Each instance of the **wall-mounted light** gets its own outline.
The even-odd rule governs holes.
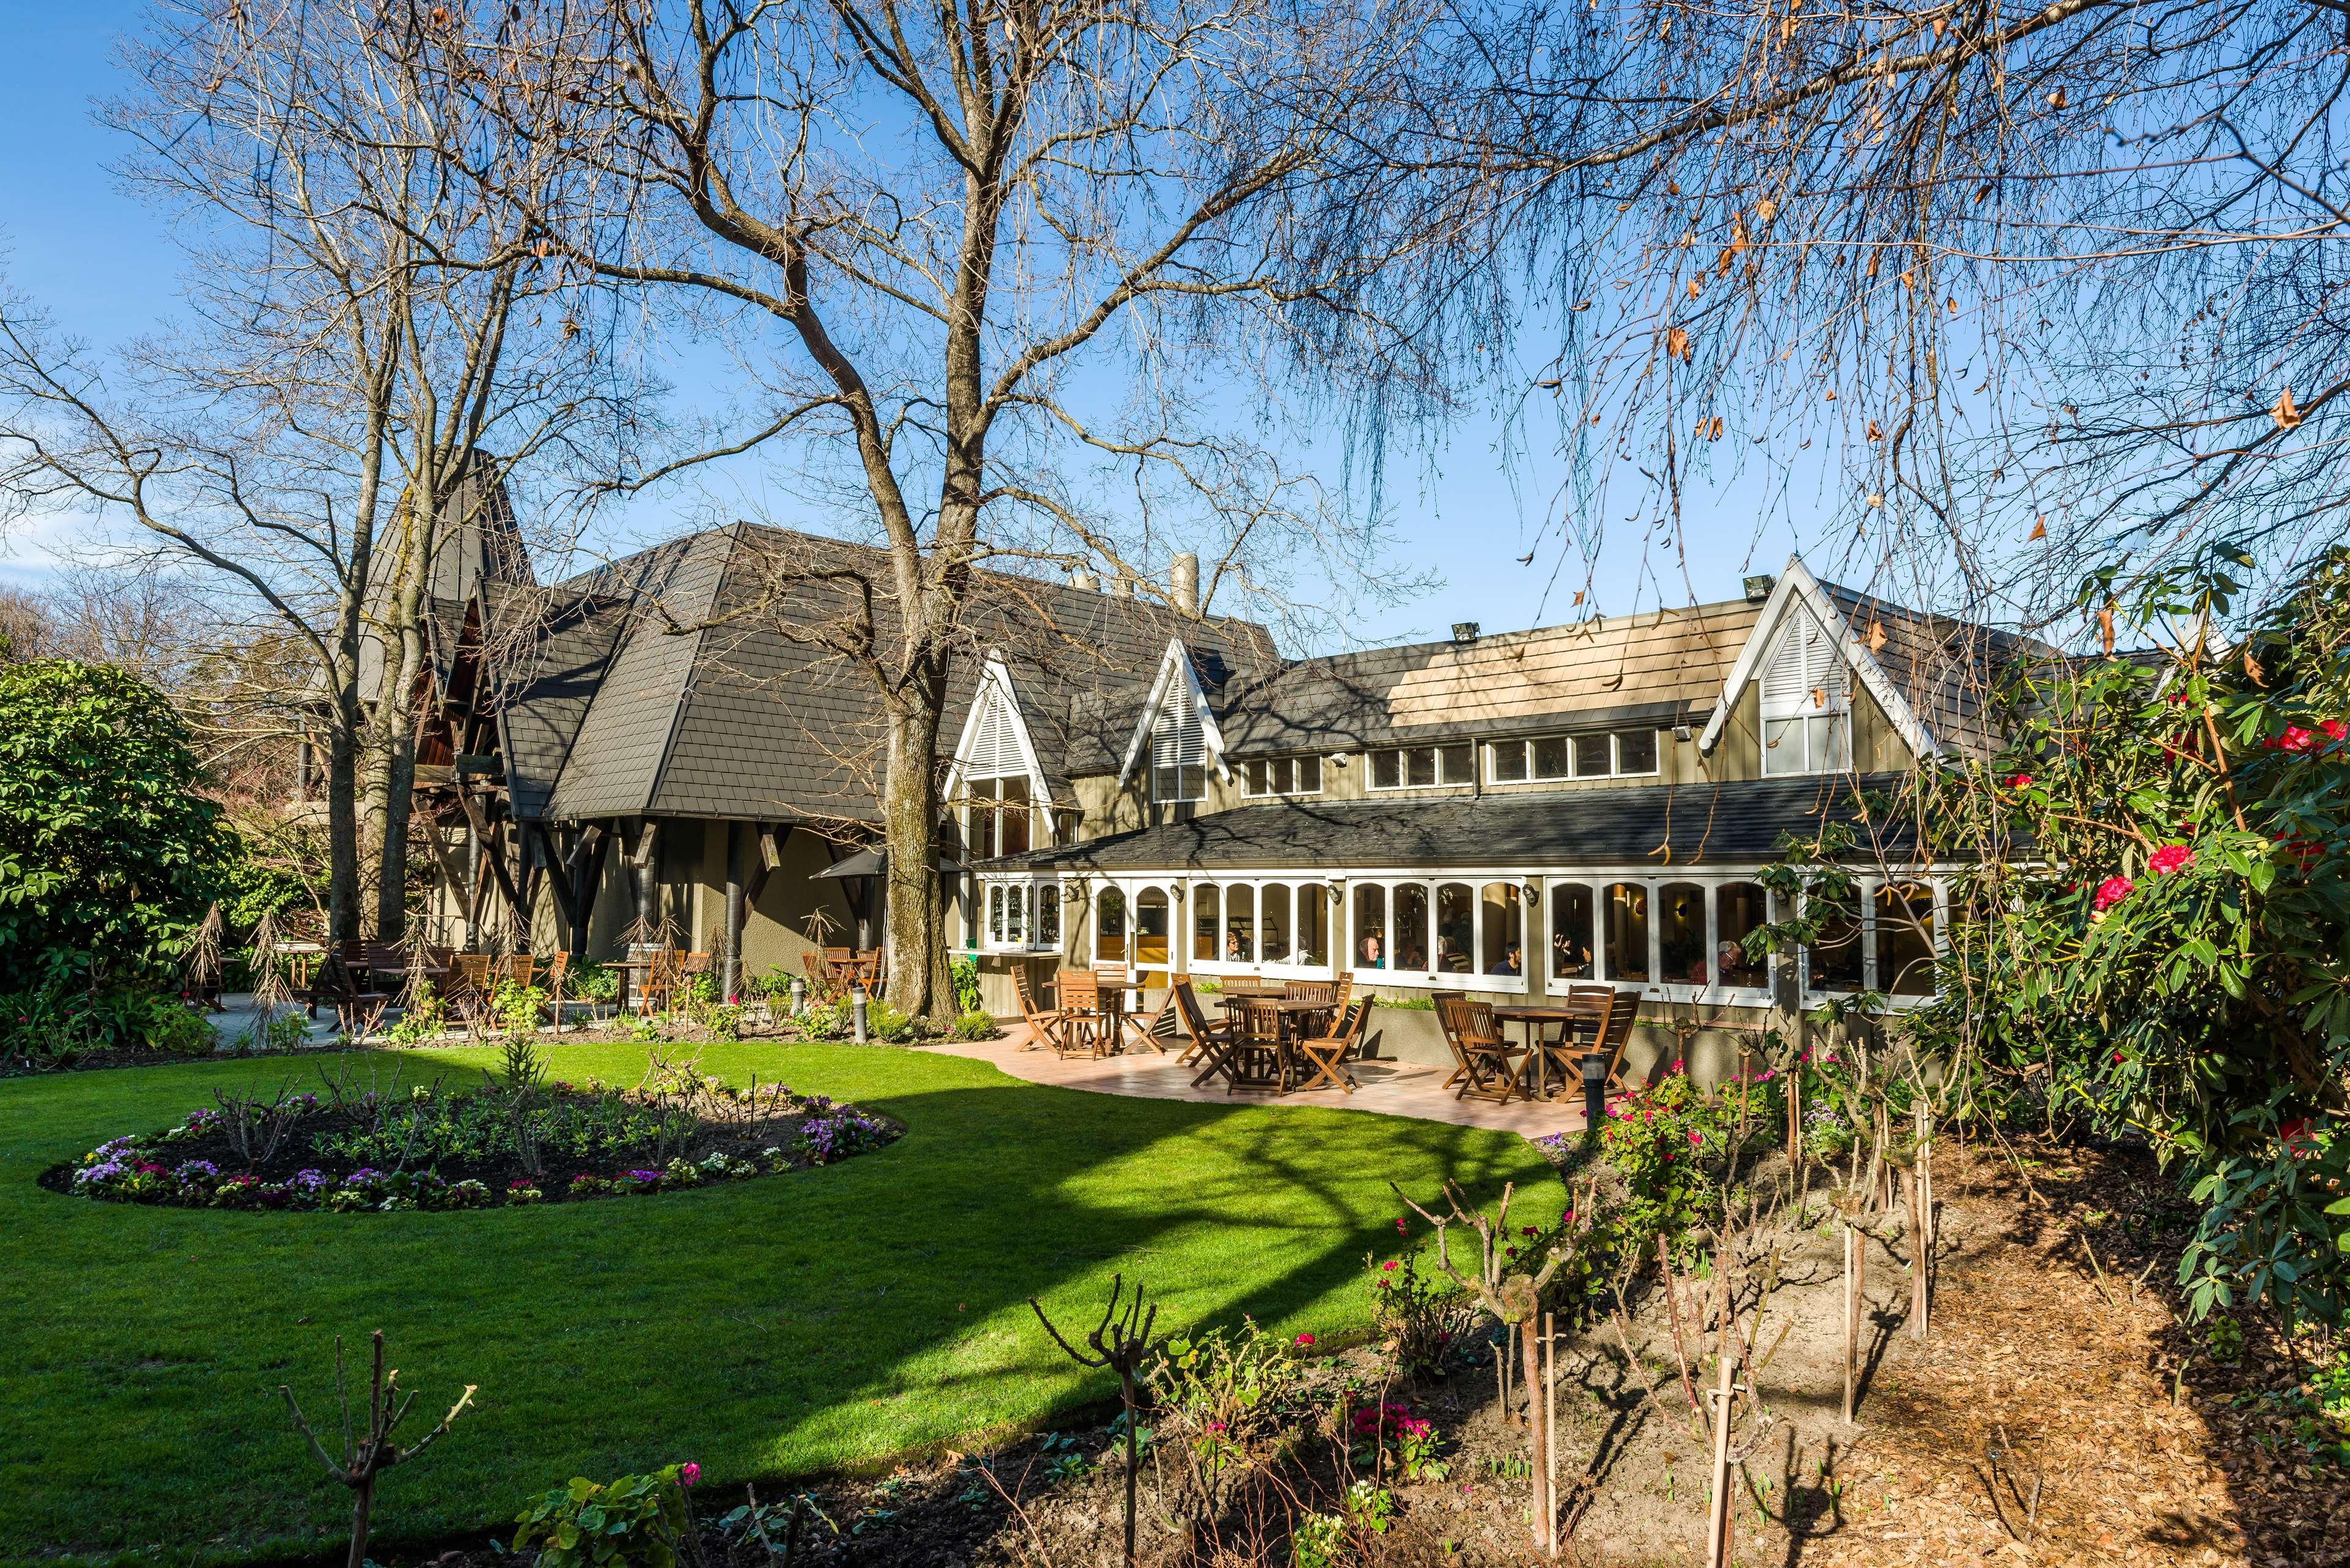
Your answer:
[[[1685,744],[1694,738],[1695,732],[1693,726],[1682,722],[1674,726],[1672,732],[1675,740]]]
[[[1330,753],[1326,759],[1329,764],[1334,767],[1345,767],[1350,760],[1350,754],[1343,751]]]

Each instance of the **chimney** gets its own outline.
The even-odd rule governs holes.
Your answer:
[[[1456,643],[1463,644],[1474,642],[1480,635],[1480,623],[1473,621],[1454,622],[1451,628],[1452,640]]]
[[[1072,588],[1083,591],[1097,591],[1099,586],[1097,578],[1088,570],[1080,566],[1072,569],[1069,579],[1069,585]]]
[[[1172,556],[1169,570],[1170,597],[1174,607],[1184,615],[1196,616],[1200,613],[1199,596],[1199,556],[1193,553],[1179,553]]]
[[[1132,576],[1121,569],[1116,576],[1109,591],[1112,597],[1118,598],[1132,598],[1135,591],[1135,581]]]

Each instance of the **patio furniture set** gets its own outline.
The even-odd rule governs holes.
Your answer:
[[[1641,992],[1602,986],[1568,987],[1562,1006],[1496,1005],[1471,999],[1461,992],[1440,991],[1432,994],[1437,1016],[1456,1064],[1444,1086],[1455,1088],[1457,1099],[1475,1097],[1504,1105],[1512,1099],[1546,1099],[1577,1082],[1584,1059],[1596,1055],[1604,1061],[1607,1093],[1624,1093],[1628,1087],[1622,1076],[1623,1056],[1638,1015]],[[1523,1039],[1513,1044],[1503,1030],[1511,1022],[1523,1025]]]

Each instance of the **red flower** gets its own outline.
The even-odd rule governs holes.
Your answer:
[[[2297,726],[2288,726],[2281,735],[2262,743],[2269,749],[2297,753],[2308,753],[2315,748],[2315,737],[2310,730]]]
[[[2123,877],[2114,876],[2106,879],[2096,889],[2093,909],[2101,913],[2126,898],[2134,890],[2134,883]]]
[[[2192,864],[2194,857],[2194,851],[2187,845],[2174,844],[2159,847],[2149,858],[2149,869],[2158,877],[2172,874]]]
[[[2012,776],[2005,781],[2005,787],[2013,791],[2020,791],[2030,787],[2034,781],[2032,775],[2020,773]]]
[[[1399,1268],[1399,1262],[1391,1259],[1382,1265],[1383,1272],[1391,1272]]]
[[[1397,1229],[1399,1234],[1408,1234],[1408,1228],[1406,1220],[1399,1216],[1395,1221]]]
[[[1311,1347],[1315,1342],[1315,1336],[1310,1333],[1302,1333],[1295,1336],[1295,1344],[1302,1347]]]

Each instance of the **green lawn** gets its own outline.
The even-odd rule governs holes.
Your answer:
[[[854,1100],[904,1122],[909,1135],[889,1148],[836,1168],[678,1194],[494,1212],[339,1216],[159,1210],[93,1203],[38,1189],[37,1171],[118,1133],[167,1124],[230,1083],[277,1084],[296,1070],[281,1060],[113,1071],[0,1081],[0,1560],[161,1548],[174,1562],[269,1556],[341,1532],[347,1502],[288,1430],[274,1388],[289,1382],[315,1415],[326,1411],[333,1337],[385,1329],[399,1366],[436,1415],[463,1382],[480,1384],[475,1410],[441,1447],[388,1480],[380,1528],[402,1539],[442,1535],[508,1518],[525,1495],[581,1472],[599,1476],[692,1458],[714,1481],[818,1471],[1045,1420],[1105,1391],[1058,1357],[1024,1304],[1035,1293],[1065,1325],[1087,1318],[1116,1270],[1147,1282],[1176,1324],[1254,1315],[1285,1332],[1340,1333],[1365,1321],[1362,1255],[1397,1242],[1389,1178],[1423,1191],[1449,1174],[1489,1193],[1509,1178],[1551,1185],[1546,1166],[1515,1136],[1341,1111],[1126,1100],[1021,1084],[980,1063],[892,1049],[757,1044],[711,1048],[704,1066]],[[564,1045],[554,1048],[557,1075],[633,1079],[644,1058],[636,1045]],[[456,1050],[404,1058],[411,1075],[479,1067],[490,1052]]]

